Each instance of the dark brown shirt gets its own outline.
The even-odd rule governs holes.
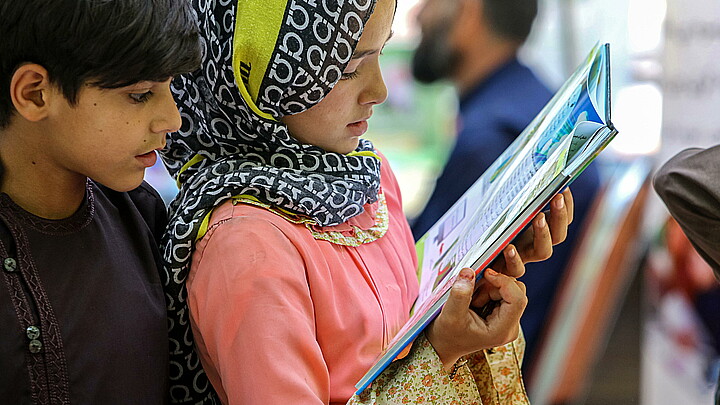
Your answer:
[[[71,218],[55,221],[39,218],[23,210],[4,194],[0,194],[0,392],[1,404],[161,404],[166,402],[168,373],[168,347],[165,303],[158,272],[159,257],[156,238],[165,225],[164,205],[155,191],[146,184],[128,193],[117,193],[88,181],[85,203]]]

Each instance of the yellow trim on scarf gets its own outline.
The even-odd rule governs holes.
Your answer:
[[[195,239],[195,242],[199,241],[206,234],[208,230],[209,225],[209,221],[214,209],[211,209],[205,216],[202,221],[198,231],[198,234]]]
[[[271,115],[260,111],[255,102],[259,97],[259,93],[262,82],[266,75],[278,40],[278,36],[284,19],[287,2],[283,1],[238,1],[233,44],[233,69],[235,80],[242,95],[249,107],[259,116],[275,121]]]
[[[345,155],[349,157],[360,156],[373,157],[379,160],[380,161],[382,161],[381,157],[377,154],[371,151],[355,151]]]
[[[356,226],[352,225],[354,235],[350,236],[346,235],[342,232],[328,230],[324,231],[316,229],[319,225],[312,219],[263,202],[252,196],[248,195],[240,195],[233,197],[232,201],[234,205],[241,204],[246,204],[263,208],[289,222],[300,225],[304,225],[310,232],[314,239],[319,240],[323,240],[338,245],[356,247],[364,244],[373,242],[383,237],[389,228],[389,213],[386,200],[382,190],[378,195],[378,209],[376,213],[375,225],[367,230],[362,229]]]
[[[233,204],[244,203],[257,206],[268,209],[272,206],[263,203],[255,197],[250,195],[241,194],[231,197],[231,199]],[[289,218],[296,218],[295,223],[303,223],[308,222],[314,224],[316,223],[310,219],[306,219],[284,209],[277,207],[273,207],[273,210],[277,211],[276,214],[282,216],[288,220],[292,220]],[[196,242],[200,240],[207,233],[209,226],[209,220],[214,210],[213,207],[206,215],[200,225],[196,238]]]
[[[205,160],[205,157],[201,155],[197,154],[196,153],[188,162],[184,164],[178,172],[176,179],[176,183],[178,188],[181,188],[180,175],[190,167],[197,163],[201,162],[201,161]]]
[[[199,228],[198,233],[195,240],[197,242],[205,236],[208,230],[209,226],[209,221],[212,214],[214,210],[214,208],[207,213],[203,219]],[[231,198],[234,205],[241,201],[254,205],[259,205],[265,207],[263,203],[255,197],[250,195],[237,195]]]
[[[304,217],[291,211],[265,203],[251,195],[245,195],[243,194],[232,197],[233,204],[243,203],[256,206],[270,210],[291,222],[296,223],[307,223],[316,224],[316,222],[310,218]]]

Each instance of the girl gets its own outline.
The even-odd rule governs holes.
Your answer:
[[[396,0],[231,0],[227,1],[197,0],[194,5],[199,16],[205,51],[202,69],[176,82],[176,98],[184,119],[183,129],[171,136],[164,159],[182,188],[171,208],[171,224],[164,243],[175,362],[173,391],[176,401],[203,389],[197,358],[189,346],[192,335],[204,370],[223,404],[316,404],[416,402],[527,403],[518,368],[522,353],[518,322],[526,303],[523,285],[512,277],[490,271],[472,306],[473,278],[471,270],[463,270],[441,315],[414,343],[410,355],[394,364],[359,397],[353,396],[354,386],[407,318],[418,291],[414,242],[402,212],[398,185],[388,164],[369,142],[362,139],[374,106],[383,102],[387,94],[379,68],[379,54],[390,36]],[[547,225],[541,213],[518,246],[521,256],[512,245],[496,268],[516,277],[524,272],[521,255],[527,262],[548,257],[553,241],[562,241],[572,210],[572,200],[559,195]],[[501,304],[484,320],[473,309],[493,299]]]

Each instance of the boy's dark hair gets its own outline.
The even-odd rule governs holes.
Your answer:
[[[104,88],[119,88],[141,81],[163,81],[173,76],[197,69],[201,59],[197,22],[186,0],[1,0],[0,5],[0,129],[9,125],[14,110],[8,89],[14,72],[22,63],[36,63],[48,70],[51,82],[59,88],[70,103],[75,105],[81,85],[88,84]]]
[[[521,43],[525,41],[530,33],[533,23],[538,11],[538,0],[483,0],[485,15],[493,31],[501,37]]]

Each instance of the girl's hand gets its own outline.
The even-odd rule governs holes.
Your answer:
[[[515,239],[513,243],[516,245],[524,263],[543,261],[548,259],[552,254],[553,246],[563,242],[567,235],[567,228],[572,223],[574,215],[574,200],[569,188],[551,199],[549,212],[540,213],[532,220],[532,226]],[[524,268],[507,267],[504,256],[500,256],[489,266],[499,272],[517,278],[524,274]],[[523,272],[518,273],[519,269]]]
[[[480,350],[504,345],[516,339],[519,335],[519,321],[527,303],[526,293],[524,284],[511,277],[496,272],[488,268],[478,286],[478,291],[474,298],[475,282],[474,270],[468,268],[462,270],[454,282],[450,295],[439,316],[429,325],[426,335],[448,372],[460,357]],[[503,251],[509,271],[524,273],[524,263],[512,244]],[[486,314],[480,315],[484,309]]]

